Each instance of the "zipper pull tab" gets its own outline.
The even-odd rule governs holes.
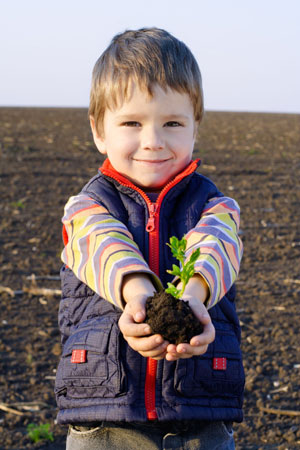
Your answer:
[[[157,209],[157,204],[155,203],[151,203],[151,204],[149,207],[149,213],[150,213],[146,227],[146,231],[149,232],[151,232],[155,230],[155,217]]]

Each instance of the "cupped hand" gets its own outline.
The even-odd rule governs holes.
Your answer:
[[[157,334],[151,335],[151,329],[149,325],[143,322],[145,318],[145,304],[147,297],[139,296],[133,298],[127,303],[119,320],[119,326],[124,338],[128,343],[130,347],[145,357],[150,357],[154,359],[163,359],[166,355],[166,349],[169,343],[162,338],[162,336]]]
[[[215,329],[213,325],[210,317],[204,304],[199,300],[189,296],[185,296],[184,299],[189,301],[189,305],[193,311],[194,315],[199,319],[203,326],[203,332],[199,335],[192,338],[189,343],[181,343],[176,346],[175,344],[169,344],[167,347],[167,352],[165,358],[169,361],[175,361],[179,359],[190,358],[194,356],[198,356],[204,354],[207,350],[209,344],[214,341],[215,337]]]

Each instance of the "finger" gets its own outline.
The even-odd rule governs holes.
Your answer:
[[[168,344],[167,342],[163,341],[162,337],[158,335],[154,335],[156,336],[151,336],[147,338],[135,338],[129,337],[127,340],[128,343],[132,348],[145,356],[151,357],[160,355],[165,352]]]
[[[149,357],[153,359],[159,360],[164,358],[166,354],[165,346],[162,345],[161,347],[151,351],[146,352],[140,351],[142,352],[138,352],[144,357]]]
[[[187,300],[189,301],[189,305],[192,310],[194,315],[199,319],[201,323],[206,323],[206,321],[210,319],[209,313],[208,312],[205,306],[202,302],[197,299],[193,297],[188,297]]]
[[[169,344],[167,348],[167,352],[169,353],[173,353],[176,352],[176,345],[174,344]]]
[[[176,352],[172,352],[172,353],[167,352],[165,358],[168,361],[176,361],[180,359],[181,359],[182,356]]]
[[[180,358],[178,354],[177,356],[177,353],[171,353],[167,352],[165,358],[168,361],[175,361],[179,359]]]
[[[173,344],[169,344],[167,347],[167,353],[168,357],[166,359],[172,361],[179,359],[181,356],[181,355],[177,350],[177,345]]]
[[[167,349],[168,353],[172,354],[174,358],[175,357],[185,358],[197,355],[201,355],[206,352],[209,344],[214,338],[214,328],[211,336],[210,334],[208,339],[203,339],[202,334],[198,336],[194,336],[189,343],[181,343],[176,346],[169,345]]]
[[[135,350],[140,352],[143,351],[145,352],[154,350],[156,349],[164,343],[163,338],[159,335],[152,335],[148,337],[127,337],[127,341],[130,346]]]
[[[144,323],[138,323],[135,321],[130,307],[126,305],[125,309],[120,318],[118,323],[121,330],[123,334],[126,334],[134,336],[141,336],[146,335],[151,333],[151,329],[149,325]]]
[[[139,324],[134,322],[132,317],[123,313],[119,320],[119,327],[124,337],[137,337],[146,336],[150,334],[151,333],[151,329],[148,324],[143,323]]]
[[[134,298],[127,303],[125,308],[124,311],[125,311],[133,317],[136,322],[143,322],[146,316],[145,305],[146,298],[142,297],[136,297],[138,298]]]
[[[207,345],[213,342],[215,338],[215,329],[211,321],[210,320],[208,324],[204,326],[203,333],[197,336],[195,336],[191,339],[190,343],[192,346],[196,346]]]
[[[209,314],[205,311],[206,312],[199,314],[198,312],[197,316],[195,313],[196,316],[199,320],[204,326],[210,323],[211,323],[211,319]]]
[[[199,356],[205,353],[206,353],[208,347],[207,345],[203,346],[193,347],[189,345],[188,345],[184,347],[180,347],[178,351],[172,352],[167,352],[166,357],[167,361],[175,361],[179,359],[185,359],[190,358],[194,356]]]
[[[203,354],[206,353],[208,346],[209,345],[206,345],[192,346],[188,344],[184,344],[183,346],[181,343],[177,350],[177,354],[182,358],[188,358],[192,356],[198,356]]]
[[[182,355],[178,352],[177,351],[177,346],[174,344],[170,344],[167,346],[167,350],[166,359],[169,361],[174,361],[180,358],[181,358]]]
[[[196,345],[193,346],[187,343],[182,343],[177,345],[171,344],[167,347],[167,353],[168,357],[166,359],[172,361],[182,358],[190,358],[190,357],[204,354],[207,351],[208,345],[206,344],[195,346]]]

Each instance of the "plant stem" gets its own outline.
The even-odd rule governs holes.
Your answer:
[[[178,299],[179,297],[180,299],[183,294],[185,290],[186,284],[186,282],[184,281],[182,281],[182,286],[181,290],[178,295]]]

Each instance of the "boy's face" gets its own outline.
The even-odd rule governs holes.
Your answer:
[[[195,138],[196,127],[192,102],[186,93],[179,93],[170,89],[165,91],[157,85],[153,89],[153,98],[149,96],[147,92],[142,91],[134,84],[130,98],[114,109],[107,109],[104,116],[103,126],[101,136],[97,132],[93,118],[91,118],[91,125],[96,146],[101,153],[107,155],[114,169],[145,190],[160,190],[178,173],[182,171],[191,161]]]

